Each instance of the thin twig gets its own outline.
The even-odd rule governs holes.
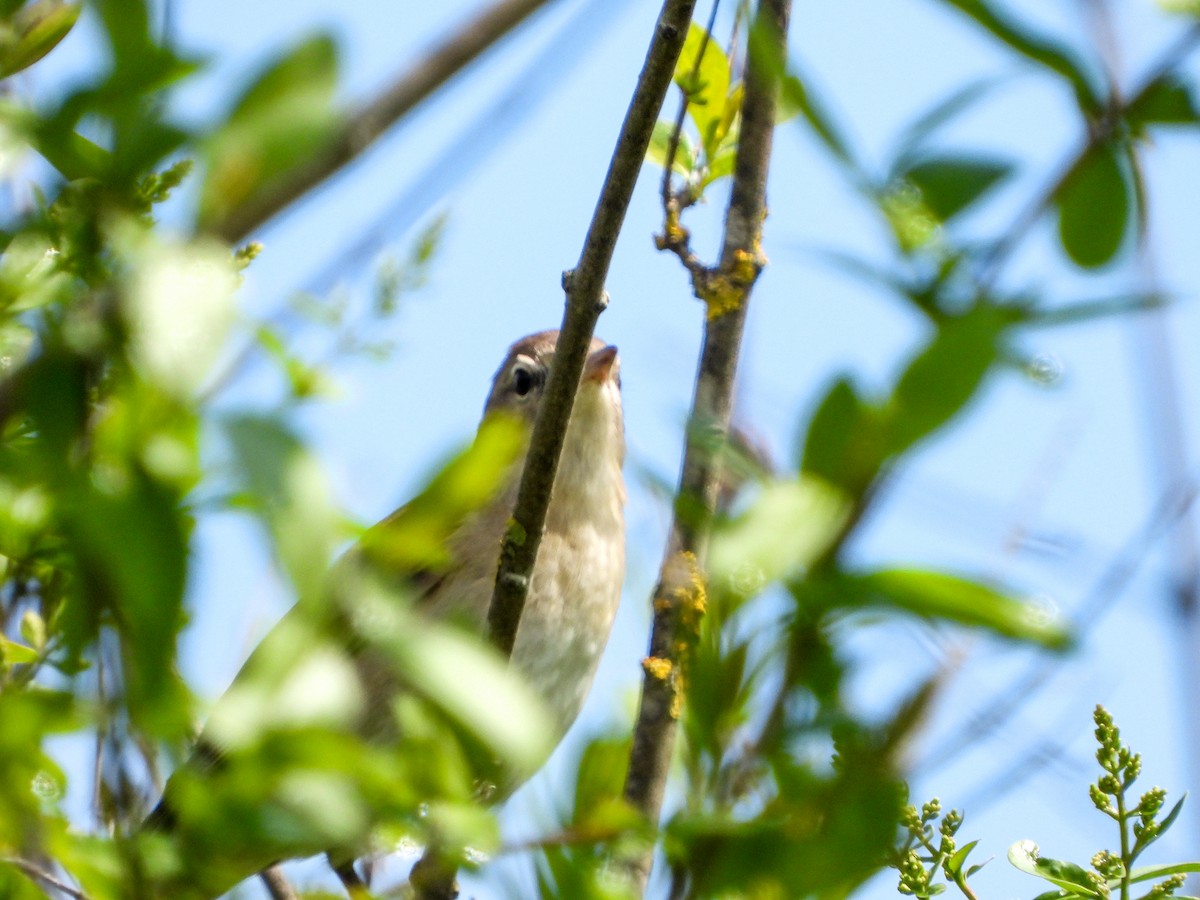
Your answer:
[[[550,0],[500,0],[464,23],[396,79],[375,98],[347,120],[327,150],[296,171],[276,187],[259,195],[233,211],[212,230],[231,244],[241,242],[264,223],[359,156],[400,119]]]
[[[273,900],[299,900],[299,896],[291,885],[279,865],[273,865],[259,872],[259,877]]]
[[[672,169],[677,153],[685,117],[692,98],[685,91],[671,132],[660,190],[660,197],[664,214],[663,232],[655,238],[658,249],[666,250],[675,254],[695,281],[706,270],[703,262],[690,248],[690,232],[680,223],[680,216],[684,207],[692,203],[682,203],[681,195],[690,196],[691,190],[676,192],[672,190]],[[694,83],[698,78],[703,58],[710,40],[719,6],[719,0],[714,0],[706,30],[690,74],[690,81]]]
[[[80,890],[69,885],[35,864],[19,858],[9,857],[2,857],[0,861],[10,865],[20,870],[33,879],[40,881],[76,900],[88,900],[87,895]]]
[[[766,207],[765,189],[773,136],[780,73],[785,57],[790,0],[762,0],[751,29],[740,138],[732,190],[726,217],[723,249],[719,267],[692,279],[697,295],[708,303],[704,341],[691,412],[689,434],[703,428],[721,441],[689,441],[684,457],[671,536],[653,600],[653,625],[624,795],[651,823],[659,819],[680,710],[681,670],[694,643],[704,602],[703,571],[709,530],[720,482],[720,462],[712,449],[728,435],[737,363],[750,292],[763,264],[760,246]],[[628,873],[643,892],[654,857],[649,850],[626,861]]]
[[[696,0],[666,0],[629,108],[626,115],[577,266],[563,276],[567,302],[555,357],[534,427],[513,517],[513,525],[503,542],[496,582],[488,616],[489,636],[505,656],[511,653],[545,522],[545,516],[569,417],[597,320],[608,302],[603,289],[614,248],[648,145],[686,35]]]
[[[634,94],[626,114],[577,266],[562,277],[567,299],[555,357],[532,433],[511,525],[502,545],[495,585],[488,613],[489,640],[507,657],[512,653],[545,523],[545,517],[567,427],[597,319],[607,304],[604,285],[618,236],[691,20],[695,0],[665,0]],[[451,871],[449,879],[439,876],[423,887],[410,877],[419,896],[433,896],[453,883]],[[428,849],[413,873],[427,861],[431,867],[437,860],[436,847]]]

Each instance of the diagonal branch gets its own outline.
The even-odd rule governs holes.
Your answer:
[[[654,619],[648,657],[643,661],[644,679],[624,797],[651,821],[659,819],[682,699],[682,678],[704,609],[703,571],[708,537],[720,481],[720,458],[711,448],[721,445],[729,431],[735,375],[750,292],[765,261],[761,252],[762,225],[766,214],[766,182],[770,159],[780,75],[785,57],[790,0],[760,0],[750,38],[740,141],[719,267],[692,272],[694,289],[707,306],[704,342],[694,394],[689,435],[701,430],[721,440],[690,440],[685,450],[671,539],[653,598]],[[650,849],[628,862],[629,872],[643,891],[653,861]]]
[[[500,563],[487,621],[492,642],[506,655],[511,653],[543,531],[547,509],[568,422],[597,319],[608,303],[603,287],[616,241],[691,20],[695,0],[665,0],[648,53],[626,116],[577,266],[563,275],[567,304],[554,360],[534,427],[512,522],[501,551]]]
[[[349,118],[328,148],[276,187],[255,196],[214,228],[215,234],[232,244],[239,243],[270,219],[359,156],[395,123],[532,14],[547,4],[550,0],[499,0],[464,23],[382,91],[378,96]]]

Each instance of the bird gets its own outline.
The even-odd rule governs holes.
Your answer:
[[[595,337],[591,343],[568,426],[510,663],[541,698],[550,716],[550,747],[557,744],[578,715],[592,683],[619,605],[625,567],[625,487],[622,472],[625,448],[619,358],[616,348]],[[559,331],[548,329],[513,342],[493,378],[478,434],[500,417],[516,422],[517,448],[492,497],[448,529],[445,564],[434,569],[396,572],[409,597],[412,612],[436,622],[454,622],[483,637],[502,543],[513,514],[529,440],[554,360]],[[381,748],[399,747],[406,738],[392,711],[406,689],[402,679],[365,641],[349,636],[344,645],[364,701],[352,727],[358,737]],[[166,887],[172,897],[214,897],[250,875],[285,858],[331,851],[326,847],[281,844],[240,848],[236,859],[186,860],[188,871]],[[388,566],[388,554],[372,553],[373,539],[405,515],[403,506],[362,536],[335,564],[327,620],[348,631],[359,601],[355,594],[363,570]],[[183,768],[193,780],[221,768],[228,751],[214,722],[234,714],[222,707],[276,633],[283,631],[294,609],[269,633],[217,704]],[[161,800],[141,826],[144,833],[170,836],[186,831],[186,817],[172,797],[178,771],[168,781]]]

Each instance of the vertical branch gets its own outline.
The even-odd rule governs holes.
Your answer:
[[[713,450],[728,434],[736,370],[750,292],[765,261],[761,249],[762,224],[766,214],[766,183],[772,144],[780,72],[785,58],[790,0],[761,0],[751,29],[740,141],[719,267],[692,270],[694,290],[707,306],[704,340],[697,379],[670,543],[653,598],[654,619],[648,657],[644,661],[644,680],[624,797],[652,822],[659,818],[682,700],[682,677],[704,608],[703,568],[720,476],[719,457]],[[644,890],[653,857],[648,851],[628,863],[631,875]],[[701,428],[721,441],[694,439]]]
[[[489,633],[494,644],[506,655],[511,653],[543,531],[547,509],[568,422],[597,319],[607,304],[604,285],[616,241],[691,20],[695,0],[665,0],[648,53],[626,116],[577,266],[562,276],[567,303],[556,352],[534,428],[512,521],[502,547],[498,573],[488,616]]]

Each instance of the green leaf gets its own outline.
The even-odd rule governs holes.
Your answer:
[[[889,454],[898,454],[944,425],[964,408],[975,395],[999,354],[999,341],[1007,322],[1000,309],[982,304],[963,315],[941,321],[933,339],[908,365],[898,381],[886,409]]]
[[[277,419],[242,414],[224,421],[224,430],[234,452],[238,486],[247,495],[274,537],[275,548],[302,601],[318,597],[339,536],[337,512],[327,483],[317,461],[292,431]]]
[[[71,31],[79,16],[82,7],[76,3],[64,3],[60,0],[37,0],[17,12],[4,30],[0,42],[0,78],[6,78],[29,67],[49,53]]]
[[[1173,806],[1167,815],[1159,822],[1158,827],[1153,836],[1146,840],[1139,838],[1129,861],[1137,858],[1144,850],[1168,831],[1178,817],[1187,797],[1186,792]]]
[[[721,178],[732,175],[736,163],[737,151],[736,147],[719,150],[715,156],[710,159],[701,184],[702,188]]]
[[[661,168],[666,166],[670,145],[671,135],[674,130],[674,122],[659,121],[655,124],[647,152],[647,160]],[[695,164],[695,152],[689,136],[681,130],[672,164],[672,171],[684,177],[690,175]]]
[[[820,479],[803,477],[795,480],[787,479],[765,483],[749,509],[736,517],[717,523],[713,530],[708,559],[708,572],[711,584],[715,589],[743,599],[753,595],[772,583],[804,570],[827,549],[848,513],[848,503],[842,494]]]
[[[1121,248],[1128,227],[1131,190],[1127,175],[1116,149],[1109,144],[1092,150],[1066,181],[1056,198],[1059,214],[1059,234],[1063,246],[1073,261],[1083,268],[1096,268],[1110,262]]]
[[[851,174],[858,185],[866,185],[868,181],[854,155],[849,143],[823,101],[815,92],[814,87],[796,74],[788,74],[780,82],[780,103],[798,111],[824,146]]]
[[[46,625],[44,619],[36,610],[31,609],[26,611],[22,617],[20,627],[21,636],[36,650],[41,650],[46,646],[47,638]]]
[[[1011,864],[1021,871],[1050,882],[1075,895],[1091,897],[1100,897],[1099,889],[1088,879],[1088,872],[1077,864],[1046,858],[1040,858],[1038,846],[1033,841],[1023,840],[1012,845],[1008,851],[1008,858]]]
[[[584,749],[577,765],[574,800],[571,822],[576,827],[597,824],[610,818],[614,813],[613,802],[622,798],[630,750],[631,738],[602,738],[591,741]]]
[[[821,478],[852,496],[857,496],[873,478],[884,458],[884,450],[880,438],[876,411],[862,398],[850,378],[841,377],[831,386],[814,415],[805,434],[799,466],[805,474]]]
[[[957,850],[946,864],[947,869],[956,877],[962,870],[962,868],[969,854],[977,845],[980,841],[976,840],[963,846]]]
[[[442,571],[450,562],[447,541],[466,516],[486,504],[502,486],[504,477],[516,462],[527,437],[527,426],[512,417],[493,414],[482,424],[473,444],[443,467],[416,498],[370,529],[361,537],[360,546],[367,559],[386,572],[409,573],[425,569]]]
[[[1102,94],[1094,85],[1092,76],[1076,54],[1059,42],[1039,34],[1025,23],[1000,10],[988,0],[942,0],[945,4],[958,9],[1002,42],[1028,58],[1065,78],[1072,85],[1082,109],[1095,112],[1103,107]]]
[[[725,109],[731,78],[731,69],[729,59],[714,38],[699,24],[692,22],[675,69],[674,80],[684,93],[688,103],[688,113],[697,127],[703,146],[708,150],[714,150],[721,137],[720,128]]]
[[[339,119],[333,105],[337,74],[337,55],[333,40],[321,34],[308,40],[270,65],[247,89],[224,124],[215,133],[207,148],[208,170],[200,195],[199,214],[202,225],[212,226],[260,192],[270,190],[329,144]]]
[[[1190,85],[1180,79],[1176,72],[1159,77],[1148,86],[1128,105],[1125,116],[1136,131],[1150,125],[1200,125],[1200,111]]]
[[[842,575],[837,581],[841,602],[851,605],[881,606],[905,611],[919,616],[946,620],[986,629],[1000,636],[1037,643],[1052,649],[1061,650],[1071,647],[1072,637],[1066,625],[1043,608],[1017,600],[1008,594],[966,578],[942,572],[913,569],[884,569],[866,573]]]
[[[174,489],[159,483],[138,468],[129,467],[118,484],[102,488],[83,482],[64,489],[63,508],[64,525],[80,558],[82,594],[75,602],[87,607],[76,614],[96,617],[102,609],[110,609],[115,617],[125,653],[131,714],[153,732],[170,734],[188,726],[188,710],[178,707],[177,680],[174,668],[177,635],[184,623],[182,604],[188,553],[185,519]]]
[[[8,665],[21,664],[28,664],[36,662],[38,658],[38,653],[36,649],[21,644],[0,636],[0,664]]]
[[[1155,880],[1177,874],[1195,874],[1200,873],[1200,861],[1183,863],[1149,866],[1132,869],[1129,874],[1129,880],[1133,883]],[[1114,886],[1119,885],[1119,880],[1115,880],[1109,883]]]
[[[925,205],[940,221],[946,222],[969,206],[1011,174],[1013,167],[1009,162],[978,157],[960,156],[942,156],[923,159],[900,173],[901,177],[919,189]]]

